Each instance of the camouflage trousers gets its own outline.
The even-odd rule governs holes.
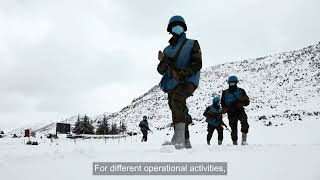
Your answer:
[[[241,127],[241,132],[246,134],[247,133],[248,133],[249,128],[248,119],[246,114],[244,110],[242,110],[242,111],[230,113],[228,113],[229,125],[231,128],[231,137],[233,141],[237,141],[238,139],[238,121],[240,121]]]
[[[188,122],[187,122],[191,117],[188,113],[188,109],[186,105],[186,99],[192,95],[195,89],[192,83],[185,83],[179,85],[173,90],[168,93],[168,103],[172,113],[172,116],[173,124],[180,123],[184,123],[188,124]]]

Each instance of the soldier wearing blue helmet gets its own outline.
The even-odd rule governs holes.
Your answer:
[[[172,142],[164,143],[174,145],[176,149],[191,148],[191,144],[189,139],[188,126],[191,122],[191,118],[186,105],[186,99],[191,96],[195,90],[199,86],[200,70],[202,67],[202,59],[201,50],[198,41],[189,39],[186,36],[187,27],[184,18],[180,16],[173,16],[169,21],[167,28],[167,30],[172,36],[167,47],[163,51],[159,51],[158,58],[160,61],[157,70],[162,76],[160,84],[161,89],[168,94],[168,103],[172,113],[172,117],[174,128],[174,134],[171,141]]]
[[[224,123],[222,120],[222,109],[220,105],[220,96],[215,96],[212,101],[212,105],[208,106],[203,114],[206,118],[206,122],[208,123],[207,130],[208,131],[207,138],[207,144],[210,145],[210,141],[212,137],[214,130],[217,130],[218,136],[218,145],[221,145],[223,140],[223,129],[222,125],[224,125]]]
[[[241,128],[242,136],[241,145],[246,145],[247,143],[247,134],[249,129],[249,125],[247,120],[247,116],[244,109],[244,106],[248,106],[250,102],[248,97],[244,89],[237,87],[237,83],[239,82],[237,76],[230,76],[228,79],[229,88],[225,90],[222,92],[221,103],[222,109],[223,107],[223,112],[227,112],[229,121],[229,125],[231,128],[231,137],[234,145],[237,145],[238,135],[238,122],[239,120],[241,124]]]

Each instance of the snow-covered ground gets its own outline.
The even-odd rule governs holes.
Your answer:
[[[92,176],[92,162],[106,162],[111,161],[124,162],[128,161],[139,162],[182,162],[186,161],[197,162],[228,162],[228,176],[201,176],[201,179],[242,179],[249,180],[253,179],[266,180],[274,179],[287,180],[320,180],[320,134],[318,130],[320,126],[320,71],[320,43],[298,50],[265,57],[213,66],[202,71],[201,82],[193,97],[188,99],[189,110],[194,120],[194,125],[190,127],[193,149],[176,151],[171,146],[161,147],[162,142],[170,139],[172,134],[167,125],[171,123],[171,114],[168,107],[166,95],[156,86],[119,111],[108,115],[107,119],[109,123],[118,123],[122,121],[128,126],[128,132],[134,132],[138,130],[138,124],[143,115],[147,115],[155,134],[150,134],[148,143],[140,143],[141,135],[115,140],[82,139],[74,140],[61,138],[52,142],[47,139],[36,139],[40,142],[40,146],[27,146],[23,138],[13,139],[8,137],[0,139],[0,177],[7,180],[30,179],[34,180],[51,179],[75,179],[80,180],[110,178],[110,177]],[[240,79],[239,86],[245,89],[250,97],[251,103],[246,109],[248,115],[250,127],[249,146],[232,146],[229,132],[225,131],[225,138],[223,146],[216,146],[216,133],[209,148],[206,144],[206,124],[202,115],[205,108],[210,104],[213,94],[219,94],[227,86],[225,80],[231,74],[236,74]],[[149,178],[194,179],[194,176],[149,176],[116,176],[121,179],[145,179]],[[47,134],[55,131],[55,123],[31,127],[40,138],[40,133]],[[95,126],[104,115],[99,115],[92,118]],[[65,120],[73,125],[77,116]],[[9,133],[21,133],[24,128],[20,128]]]
[[[223,146],[217,146],[216,143],[217,134],[213,136],[210,147],[206,145],[206,130],[203,124],[197,124],[190,127],[191,135],[192,149],[184,150],[176,150],[169,146],[163,147],[160,145],[165,139],[169,140],[172,133],[168,128],[149,135],[149,141],[145,143],[140,142],[141,135],[115,140],[109,139],[106,141],[102,139],[77,139],[75,143],[74,140],[63,138],[56,140],[52,143],[49,139],[36,139],[41,143],[37,146],[32,146],[24,145],[24,138],[13,139],[8,137],[0,139],[0,173],[1,179],[11,180],[26,179],[34,180],[69,179],[85,180],[92,179],[108,179],[112,178],[127,179],[160,179],[164,178],[173,179],[194,179],[194,176],[92,176],[92,162],[124,161],[143,162],[185,162],[183,161],[200,162],[204,161],[213,162],[228,162],[228,175],[224,176],[200,176],[201,179],[257,179],[262,180],[279,179],[298,180],[302,179],[315,180],[320,180],[320,133],[317,131],[320,126],[320,121],[316,119],[309,119],[306,121],[297,121],[286,126],[272,127],[266,127],[260,123],[254,122],[250,123],[250,134],[248,138],[250,145],[246,146],[232,146],[229,131],[224,132],[225,137]]]

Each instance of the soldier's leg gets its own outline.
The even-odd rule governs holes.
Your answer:
[[[188,128],[188,124],[186,123],[185,138],[185,147],[188,149],[192,148],[192,146],[189,137],[190,139],[189,129]]]
[[[174,119],[173,110],[173,99],[172,92],[169,92],[168,95],[168,104],[171,111],[172,116],[172,120],[174,123],[173,117]]]
[[[185,135],[185,139],[188,140],[190,136],[188,126],[186,123]]]
[[[186,98],[184,94],[177,90],[178,86],[176,89],[171,92],[171,102],[170,100],[172,114],[172,118],[174,126],[174,134],[170,143],[174,145],[176,149],[180,149],[185,148],[185,133],[186,129],[185,114],[184,109],[185,111],[186,102]]]
[[[249,125],[247,119],[248,119],[246,114],[245,111],[241,112],[239,115],[239,119],[241,124],[241,128],[242,136],[241,145],[247,145],[247,134],[249,129]]]
[[[189,95],[191,90],[194,91],[193,85],[181,84],[182,85],[178,85],[175,89],[170,92],[168,97],[169,99],[169,106],[172,112],[172,117],[174,125],[174,134],[172,139],[171,144],[175,144],[175,146],[178,150],[185,147],[186,135],[185,137],[186,131],[186,125],[187,127],[186,120],[186,115],[188,110],[186,106],[186,99],[191,95]]]
[[[172,118],[172,122],[173,128],[175,130],[175,128],[173,121],[174,122],[175,122],[174,118],[175,118],[174,114],[173,105],[173,93],[172,91],[168,93],[168,104],[171,111]],[[175,131],[174,132],[174,133],[172,137],[171,142],[165,142],[163,145],[175,144],[176,140],[176,135]]]
[[[218,141],[221,141],[222,143],[223,139],[223,127],[222,126],[218,126],[216,127],[218,134]]]
[[[148,131],[146,131],[145,134],[145,141],[147,141]]]
[[[239,115],[239,119],[241,124],[241,132],[247,134],[249,129],[248,119],[246,114],[244,110],[243,113],[242,111]]]
[[[186,105],[186,99],[191,96],[194,91],[195,90],[193,85],[189,83],[185,83],[187,84],[182,84],[177,86],[170,94],[171,100],[169,104],[170,108],[172,111],[174,122],[175,123],[180,122],[184,122],[185,124],[187,120],[191,119],[191,117],[188,112],[188,109]]]
[[[207,144],[210,145],[210,141],[212,137],[214,130],[215,129],[214,126],[213,126],[209,124],[208,123],[207,130],[208,131],[207,138]]]
[[[188,127],[189,127],[189,126],[192,122],[192,118],[186,105],[184,110],[185,114],[185,122],[186,126],[185,137],[185,146],[187,149],[192,148],[192,146],[190,140],[190,135]],[[186,98],[190,97],[194,91],[195,90],[193,85],[191,84],[185,84],[184,83],[183,88]]]
[[[233,142],[234,146],[235,145],[237,144],[238,136],[238,119],[237,115],[233,114],[229,114],[228,112],[229,125],[231,129],[231,138]]]
[[[146,137],[146,131],[144,130],[142,130],[142,134],[143,136],[141,141],[143,141],[141,142],[145,141]]]

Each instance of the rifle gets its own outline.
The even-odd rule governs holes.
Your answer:
[[[223,125],[229,132],[233,132],[226,126],[228,125],[224,124]]]
[[[148,129],[152,134],[153,132],[149,127]]]
[[[222,126],[224,126],[230,133],[231,131],[223,121],[222,118],[220,121]],[[222,115],[222,114],[221,113],[221,115]]]

